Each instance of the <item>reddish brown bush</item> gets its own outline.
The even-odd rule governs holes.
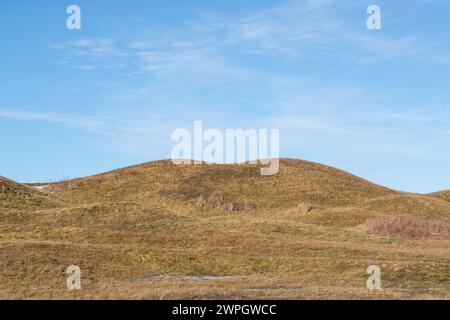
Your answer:
[[[441,237],[449,235],[449,227],[442,222],[432,221],[411,217],[399,216],[397,217],[386,217],[370,221],[367,224],[368,232],[376,234],[394,236],[404,238],[424,238]]]

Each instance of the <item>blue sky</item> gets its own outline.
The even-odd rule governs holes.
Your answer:
[[[22,182],[58,180],[69,177],[84,176],[124,166],[169,157],[174,144],[169,137],[176,128],[192,128],[194,120],[203,120],[205,128],[280,128],[281,156],[320,162],[346,170],[377,183],[405,191],[430,192],[450,188],[450,18],[450,2],[445,0],[371,1],[322,0],[310,1],[258,1],[254,0],[198,1],[65,1],[43,0],[29,1],[1,0],[0,5],[0,151],[0,174]],[[80,6],[82,13],[82,30],[66,29],[66,7],[72,4]],[[380,5],[382,14],[382,29],[370,31],[366,28],[367,7],[372,4]]]

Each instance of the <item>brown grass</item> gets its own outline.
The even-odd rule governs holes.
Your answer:
[[[207,209],[211,209],[228,212],[239,211],[244,211],[253,210],[257,209],[257,205],[251,203],[247,201],[240,203],[234,203],[225,199],[223,195],[212,195],[206,196],[200,195],[195,201],[197,208]]]
[[[314,205],[351,205],[379,197],[398,194],[398,192],[379,186],[340,170],[314,163],[287,159],[281,159],[279,174],[272,176],[261,176],[259,165],[175,165],[170,161],[157,161],[110,172],[82,179],[78,179],[70,181],[71,188],[56,191],[55,193],[78,203],[89,203],[101,201],[114,201],[118,199],[150,203],[171,203],[176,202],[185,207],[187,201],[193,203],[201,196],[205,197],[223,195],[226,201],[237,204],[248,202],[260,208],[289,209],[295,207],[302,201]]]
[[[306,214],[313,210],[315,207],[309,203],[305,202],[301,202],[295,207],[288,210],[287,211],[288,214]]]
[[[430,196],[405,193],[400,194],[395,194],[371,199],[362,203],[362,207],[369,210],[377,211],[381,213],[388,213],[408,215],[426,218],[432,217],[437,218],[449,217],[450,211],[450,203],[441,199]]]
[[[438,192],[430,194],[430,196],[436,197],[450,202],[450,190],[446,190],[444,191]]]
[[[379,186],[339,170],[309,162],[281,159],[279,175],[262,177],[256,165],[188,165],[176,166],[169,161],[158,161],[52,185],[43,192],[7,180],[0,203],[0,298],[9,299],[209,299],[213,298],[232,299],[292,298],[301,299],[371,299],[378,298],[411,299],[450,299],[450,239],[444,237],[434,238],[387,237],[376,233],[369,234],[357,227],[366,221],[403,216],[449,225],[450,211],[446,201],[432,197],[406,194]],[[383,292],[371,292],[366,289],[367,267],[373,264],[381,266]],[[69,291],[66,287],[66,268],[71,264],[79,265],[82,272],[82,291]]]
[[[367,223],[367,228],[370,233],[406,238],[435,238],[449,236],[449,229],[446,223],[427,220],[414,217],[398,216],[396,217],[385,217],[373,220]]]
[[[36,190],[28,186],[20,184],[0,176],[0,208],[9,209],[25,209],[32,210],[48,208],[59,207],[63,205],[60,198],[50,197],[46,194]]]

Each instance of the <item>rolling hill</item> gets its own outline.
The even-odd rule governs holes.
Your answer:
[[[61,203],[57,199],[42,193],[28,186],[20,184],[0,176],[0,209],[22,209],[33,210],[61,206]]]
[[[182,298],[323,298],[450,298],[450,203],[441,196],[404,193],[383,187],[332,167],[300,160],[281,159],[279,175],[261,177],[258,165],[175,165],[169,160],[150,162],[89,177],[54,183],[21,185],[6,179],[0,179],[0,298],[103,298],[149,299]],[[379,265],[383,275],[383,290],[378,293],[366,289],[367,267],[373,264]],[[82,290],[70,291],[65,287],[67,265],[79,265],[82,271]]]
[[[450,190],[447,190],[443,191],[430,194],[432,196],[442,199],[446,201],[450,201]]]
[[[179,202],[183,204],[194,203],[201,197],[205,199],[212,199],[219,198],[235,204],[248,203],[250,208],[283,208],[287,209],[297,205],[302,202],[309,202],[314,205],[347,205],[363,202],[374,198],[398,194],[398,192],[382,187],[340,170],[319,164],[303,161],[287,159],[280,159],[280,174],[272,176],[260,176],[259,165],[175,165],[169,160],[152,162],[81,179],[77,179],[66,183],[68,187],[62,187],[57,183],[52,185],[55,193],[76,203],[108,202],[118,199],[143,203]]]

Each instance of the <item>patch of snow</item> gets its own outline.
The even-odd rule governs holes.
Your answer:
[[[32,187],[38,190],[44,190],[48,188],[50,186],[46,185],[41,185],[43,186],[34,186]]]

